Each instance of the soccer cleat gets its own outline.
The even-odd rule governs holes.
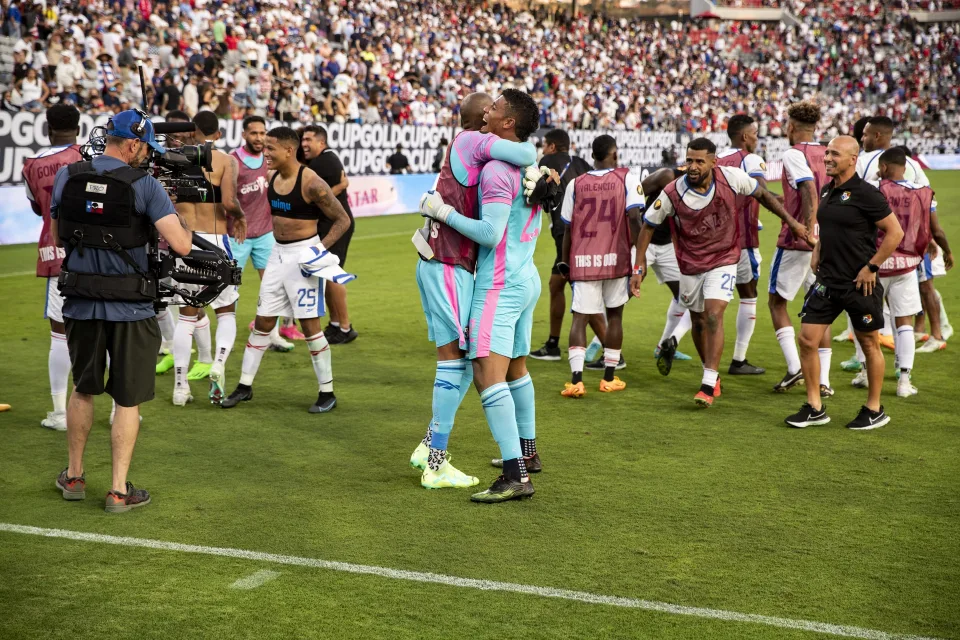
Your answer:
[[[826,408],[824,404],[819,410],[815,409],[808,403],[804,403],[798,413],[791,415],[785,419],[785,423],[789,426],[797,428],[802,428],[827,424],[831,421],[830,417],[826,414]]]
[[[715,382],[713,397],[717,398],[721,397],[722,393],[722,389],[721,378],[718,376],[716,383]]]
[[[728,373],[732,375],[760,375],[765,374],[766,370],[764,368],[755,366],[751,364],[745,359],[742,361],[732,361],[728,369]]]
[[[533,473],[538,473],[542,471],[542,463],[539,457],[539,453],[535,453],[533,456],[528,457],[524,456],[524,464],[528,474]],[[499,458],[491,459],[491,466],[498,468],[503,468],[503,459]]]
[[[172,353],[171,349],[164,343],[162,343],[157,355],[161,356],[168,355]]]
[[[944,342],[948,341],[954,333],[954,331],[951,324],[943,324],[941,330],[942,338]]]
[[[819,384],[820,396],[821,398],[832,397],[835,395],[834,389],[824,384]]]
[[[112,405],[111,411],[109,419],[109,423],[112,427],[116,412],[116,404],[115,401]],[[143,420],[143,416],[139,414],[139,421],[142,425]]]
[[[906,398],[918,394],[918,390],[912,383],[909,375],[902,375],[898,381],[896,395],[901,398]]]
[[[336,344],[347,344],[357,339],[359,334],[352,326],[349,330],[345,332],[342,329],[338,330],[339,336],[339,340]]]
[[[48,412],[45,419],[41,420],[40,425],[43,427],[57,431],[67,431],[66,420],[66,413]]]
[[[927,342],[931,336],[929,333],[919,333],[917,334],[916,335],[916,341],[922,343]]]
[[[166,354],[156,365],[155,373],[160,376],[174,367],[174,359],[172,354]]]
[[[187,378],[190,381],[202,380],[208,377],[213,363],[204,363],[197,361],[193,366],[188,373]]]
[[[659,348],[660,350],[656,362],[657,369],[661,375],[668,376],[672,368],[673,361],[677,350],[677,339],[672,336],[662,342]]]
[[[585,360],[588,362],[593,362],[599,358],[600,358],[603,347],[602,343],[595,339],[588,346],[585,352]]]
[[[881,346],[889,350],[894,351],[895,349],[895,343],[894,339],[892,335],[879,334],[879,342]]]
[[[709,395],[705,393],[701,390],[695,396],[694,400],[697,405],[701,407],[707,408],[712,406],[715,397]]]
[[[612,381],[601,380],[599,386],[599,391],[603,393],[608,393],[621,391],[626,388],[626,383],[622,381],[616,375]]]
[[[285,339],[293,341],[301,341],[305,340],[305,336],[300,332],[294,324],[292,324],[285,326],[281,326],[278,333]]]
[[[150,494],[145,489],[136,489],[130,482],[126,482],[126,492],[122,493],[112,490],[106,494],[106,498],[105,511],[109,513],[117,513],[129,511],[135,508],[147,505],[151,502]]]
[[[801,370],[793,374],[787,373],[782,380],[773,387],[773,390],[778,393],[783,393],[797,385],[803,383],[803,375]]]
[[[849,359],[841,362],[841,370],[849,372],[859,372],[863,367],[862,363],[858,359],[856,354]]]
[[[292,351],[294,348],[294,344],[285,340],[278,335],[274,335],[271,333],[270,337],[269,350],[284,353]]]
[[[526,482],[507,479],[501,474],[493,483],[489,489],[472,495],[470,501],[482,503],[497,503],[515,499],[519,499],[532,497],[535,492],[532,482],[528,478]]]
[[[422,440],[411,455],[409,463],[411,467],[422,471],[426,469],[429,452],[429,448]]]
[[[217,364],[210,368],[209,379],[210,386],[208,396],[211,404],[220,405],[224,397],[225,393],[224,389],[225,385],[225,375],[223,363]]]
[[[858,388],[868,388],[868,378],[867,374],[865,370],[861,370],[854,378],[851,382],[851,386]]]
[[[336,397],[331,393],[320,392],[317,400],[307,411],[312,414],[325,413],[332,411],[336,407],[337,403]]]
[[[189,388],[180,387],[176,387],[173,391],[172,401],[175,406],[184,406],[189,403],[193,402],[194,399]]]
[[[220,406],[225,409],[236,407],[241,402],[251,401],[253,397],[252,387],[242,384],[238,384],[237,388],[225,399],[221,401]]]
[[[85,497],[85,474],[81,474],[81,476],[72,478],[68,476],[68,468],[65,468],[59,475],[55,483],[56,487],[62,491],[63,498],[70,501],[83,500]]]
[[[920,347],[916,349],[916,353],[931,353],[946,349],[947,345],[946,341],[936,339],[935,337],[931,336],[927,342]]]
[[[885,413],[882,404],[879,411],[875,412],[864,406],[862,406],[858,416],[852,421],[845,426],[852,430],[869,430],[879,428],[884,426],[890,422],[890,417]]]
[[[563,397],[574,398],[582,398],[586,393],[585,387],[582,381],[575,384],[569,382],[565,384],[565,388],[560,393]]]
[[[450,464],[449,460],[444,460],[443,464],[435,471],[427,467],[423,472],[421,479],[421,486],[428,489],[455,488],[460,488],[471,487],[479,484],[479,478],[465,474],[454,467]]]
[[[561,360],[561,351],[559,347],[551,347],[545,344],[540,349],[531,352],[529,356],[534,359],[546,361],[557,361]]]
[[[853,335],[850,331],[846,329],[836,336],[832,337],[834,342],[842,342],[853,341]]]

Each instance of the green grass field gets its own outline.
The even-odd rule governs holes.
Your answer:
[[[86,456],[87,500],[68,504],[53,485],[66,460],[64,435],[38,427],[50,405],[47,376],[48,324],[42,320],[43,286],[32,274],[34,247],[0,247],[0,322],[0,400],[14,406],[0,417],[0,523],[221,547],[571,590],[687,606],[862,627],[857,637],[886,638],[901,634],[960,638],[960,420],[953,414],[960,353],[956,345],[942,353],[918,355],[914,378],[921,394],[905,401],[895,397],[891,353],[884,393],[892,424],[873,433],[844,430],[865,396],[838,367],[854,351],[850,343],[834,346],[832,425],[793,431],[781,422],[803,402],[802,388],[780,396],[770,390],[785,368],[761,294],[758,325],[748,357],[769,373],[747,379],[726,377],[723,397],[707,412],[693,406],[701,369],[695,361],[677,363],[669,379],[657,374],[651,355],[662,328],[669,292],[649,281],[625,314],[626,393],[603,397],[595,391],[577,403],[560,398],[568,364],[530,361],[537,392],[538,438],[545,471],[534,478],[537,494],[532,500],[500,505],[472,505],[465,490],[425,491],[407,462],[429,419],[435,354],[428,342],[414,278],[415,255],[408,239],[420,218],[402,216],[358,221],[349,266],[361,277],[349,286],[352,317],[361,336],[354,344],[332,347],[339,408],[327,416],[308,415],[317,387],[305,348],[265,356],[256,384],[256,400],[227,413],[204,402],[206,384],[193,384],[199,402],[184,408],[171,407],[172,373],[157,379],[157,398],[146,406],[130,480],[152,492],[154,504],[126,515],[105,514],[102,499],[110,484],[109,399],[100,400]],[[0,638],[817,638],[826,633],[724,619],[349,573],[310,566],[0,532]],[[496,475],[488,460],[498,454],[473,391],[464,402],[450,444],[457,466],[489,483]],[[960,244],[960,176],[940,173],[933,176],[944,228]],[[258,277],[248,267],[238,313],[240,332],[228,368],[228,387],[237,383],[247,324],[254,314]],[[777,225],[764,213],[762,287],[765,291]],[[960,285],[955,274],[937,281],[948,309],[960,318]],[[230,588],[233,582],[265,569],[281,575],[252,590]],[[535,348],[548,335],[546,286],[534,330]],[[554,248],[544,235],[536,256],[546,279]],[[728,313],[725,368],[733,348],[735,306]],[[595,390],[599,375],[587,373],[588,389]],[[680,348],[694,353],[688,337]]]

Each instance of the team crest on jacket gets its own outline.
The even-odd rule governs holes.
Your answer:
[[[845,202],[849,200],[851,196],[851,192],[850,191],[846,191],[841,194],[841,202]]]
[[[872,324],[873,320],[873,318],[871,314],[867,314],[862,317],[862,320],[864,324],[868,325]]]
[[[654,204],[654,209],[659,209],[662,207],[662,203],[661,199],[657,199]]]

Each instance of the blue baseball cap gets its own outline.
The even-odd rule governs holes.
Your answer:
[[[148,116],[144,112],[133,109],[121,112],[110,119],[107,130],[107,135],[117,137],[129,139],[137,139],[145,142],[158,152],[162,154],[166,153],[166,149],[156,142],[154,127]],[[141,135],[137,135],[136,131],[142,126]]]

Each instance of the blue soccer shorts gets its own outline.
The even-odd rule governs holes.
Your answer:
[[[256,269],[261,270],[266,268],[275,241],[273,231],[255,238],[246,238],[243,243],[239,243],[231,237],[230,244],[233,256],[236,260],[238,265],[241,269],[245,268],[248,259],[252,257],[253,264]]]
[[[470,323],[470,342],[469,359],[484,358],[494,353],[513,359],[529,355],[531,345],[534,311],[541,292],[541,283],[539,277],[533,277],[525,282],[502,289],[479,290],[475,291]]]
[[[461,267],[444,264],[433,260],[425,260],[419,259],[416,271],[417,281],[428,330],[428,338],[439,347],[456,341],[461,349],[467,349],[467,332],[474,291],[474,275]]]

